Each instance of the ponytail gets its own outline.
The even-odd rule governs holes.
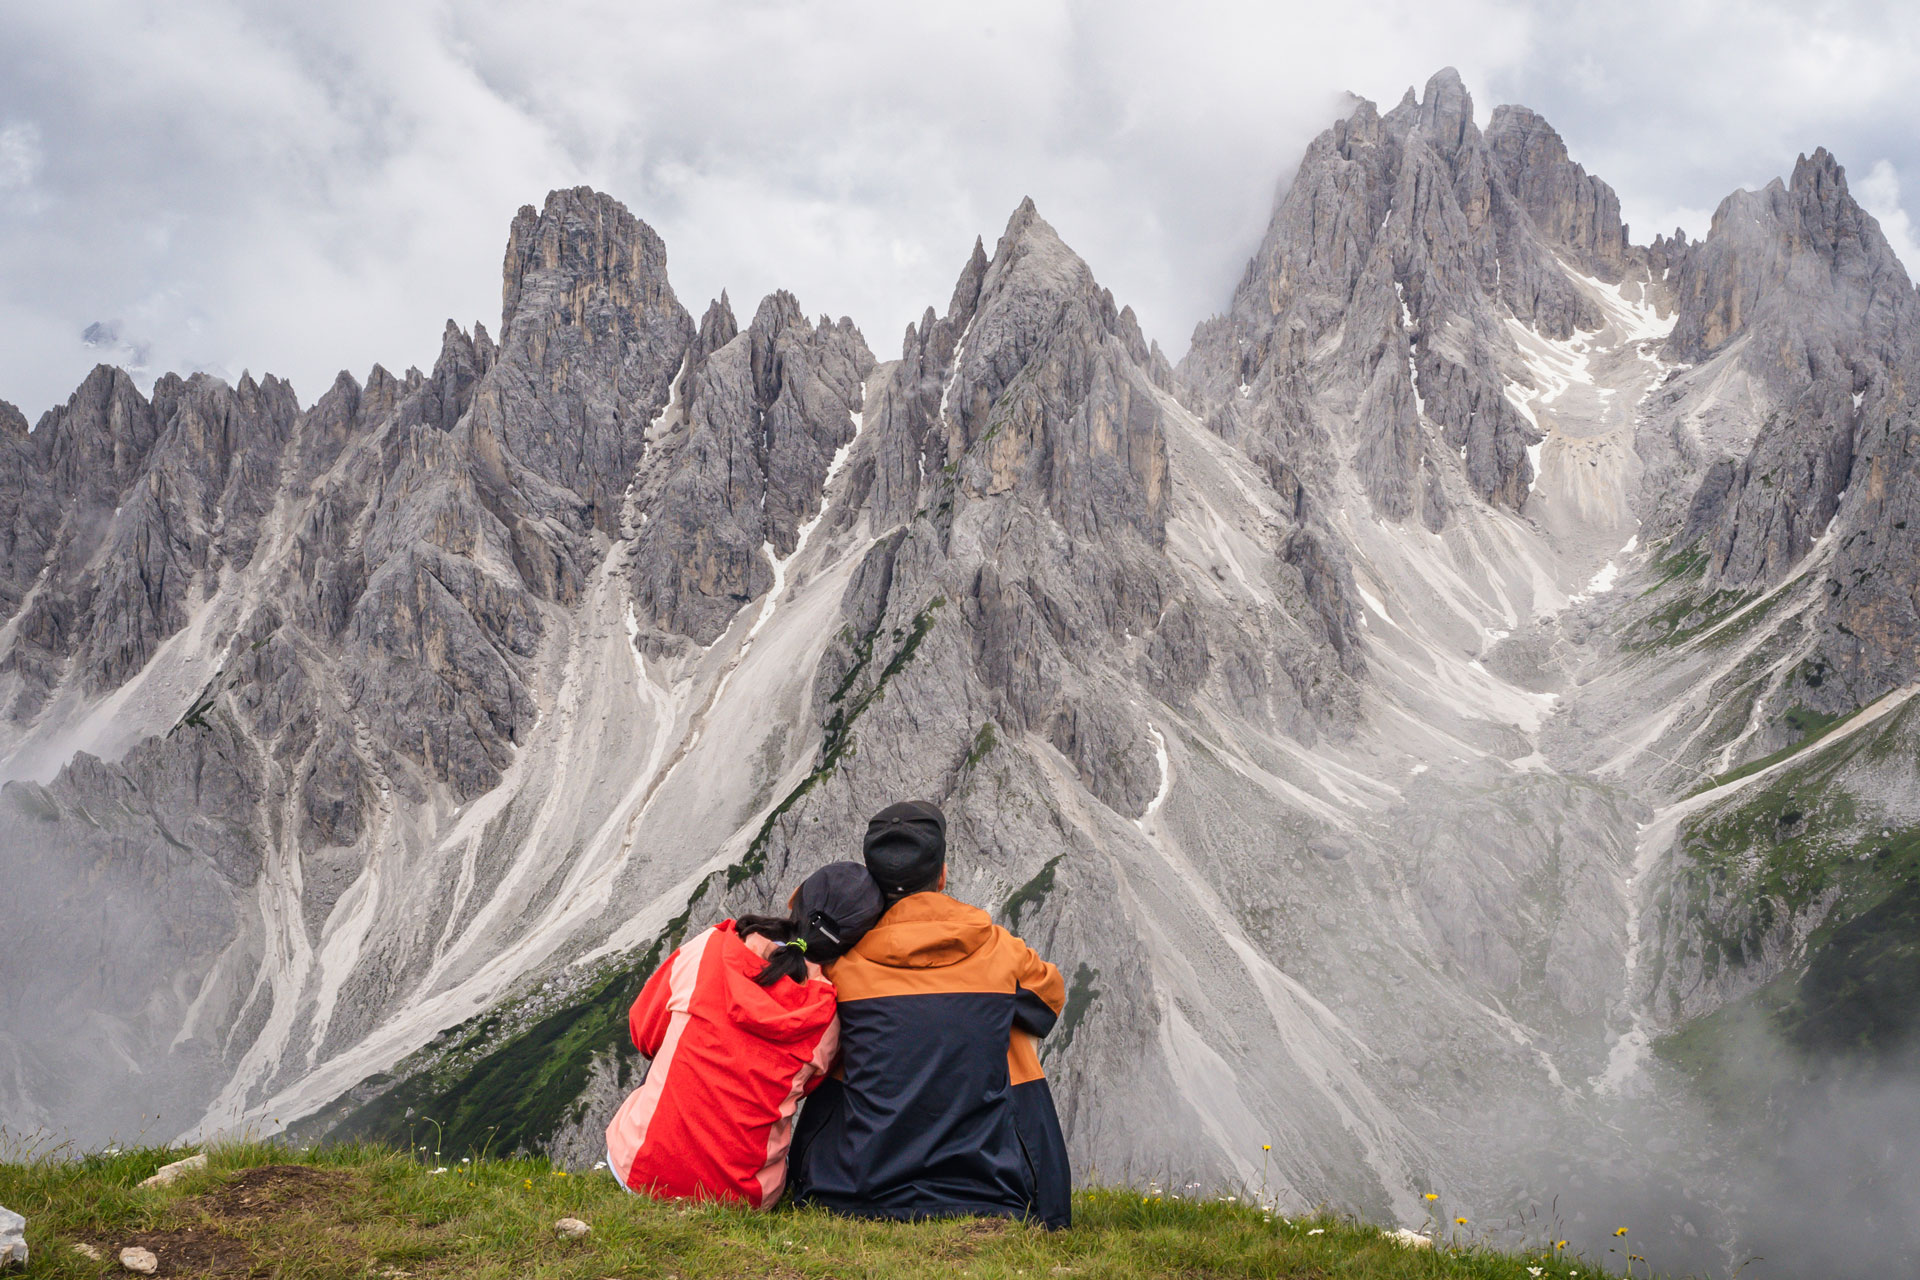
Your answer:
[[[808,941],[802,936],[798,923],[790,918],[760,915],[742,915],[735,923],[739,937],[760,936],[779,944],[754,980],[761,986],[770,988],[783,978],[790,978],[797,983],[807,981]]]

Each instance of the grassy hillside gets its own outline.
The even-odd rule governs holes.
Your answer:
[[[1172,1199],[1114,1189],[1077,1196],[1075,1228],[1059,1234],[1004,1222],[964,1220],[911,1225],[859,1223],[812,1212],[756,1212],[654,1203],[627,1194],[605,1172],[570,1176],[526,1160],[449,1161],[436,1166],[381,1147],[343,1146],[300,1152],[260,1144],[214,1149],[208,1167],[167,1188],[142,1190],[135,1184],[180,1152],[152,1150],[79,1159],[0,1164],[0,1202],[28,1217],[33,1277],[126,1275],[116,1261],[121,1247],[141,1246],[158,1256],[161,1276],[388,1277],[392,1280],[528,1278],[889,1277],[1007,1277],[1342,1277],[1358,1280],[1446,1277],[1517,1280],[1597,1274],[1600,1269],[1578,1259],[1502,1254],[1465,1243],[1436,1250],[1403,1248],[1369,1227],[1331,1217],[1286,1219],[1237,1203]],[[562,1216],[586,1220],[592,1232],[582,1240],[561,1239],[552,1228]],[[97,1262],[74,1246],[97,1249]]]

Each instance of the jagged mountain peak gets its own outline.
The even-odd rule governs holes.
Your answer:
[[[1709,235],[1681,253],[1673,282],[1679,314],[1668,352],[1697,366],[1661,397],[1660,408],[1683,416],[1672,438],[1702,468],[1683,505],[1670,504],[1664,515],[1675,546],[1702,554],[1703,577],[1717,588],[1739,593],[1778,588],[1795,579],[1822,582],[1822,610],[1804,662],[1773,694],[1781,702],[1850,709],[1913,678],[1920,625],[1910,584],[1913,564],[1920,563],[1920,483],[1909,457],[1914,414],[1907,390],[1920,375],[1920,299],[1877,223],[1850,195],[1842,165],[1821,147],[1798,159],[1789,178],[1730,194],[1717,208]],[[1715,432],[1694,425],[1715,420],[1698,409],[1722,383],[1744,386],[1749,411]]]
[[[1418,126],[1433,144],[1450,153],[1469,143],[1477,134],[1473,120],[1473,100],[1457,70],[1449,66],[1434,73],[1427,82],[1419,103]]]
[[[1063,241],[1054,228],[1041,216],[1034,201],[1029,196],[1021,201],[1009,218],[982,279],[981,295],[1005,291],[1033,291],[1061,297],[1098,288],[1089,265]],[[978,259],[971,256],[961,275],[962,280],[969,276]]]
[[[550,192],[542,209],[522,205],[512,224],[503,267],[503,344],[524,340],[522,310],[540,318],[530,322],[539,330],[562,324],[600,329],[617,322],[624,328],[647,329],[658,323],[690,323],[668,283],[666,246],[660,236],[613,197],[584,186]]]
[[[1784,326],[1807,336],[1865,323],[1879,344],[1897,340],[1912,307],[1912,283],[1877,223],[1851,196],[1842,165],[1823,147],[1798,159],[1788,180],[1775,179],[1759,191],[1741,190],[1729,194],[1715,210],[1708,235],[1685,255],[1675,284],[1681,313],[1671,342],[1677,356],[1697,361],[1759,325]],[[1773,376],[1793,377],[1790,360],[1781,362]]]
[[[949,300],[946,314],[950,316],[970,316],[979,295],[980,287],[988,268],[990,261],[985,251],[982,237],[977,236],[973,248],[957,279]],[[931,317],[932,311],[929,306],[927,314]]]
[[[1628,268],[1630,229],[1621,221],[1619,199],[1610,186],[1572,159],[1560,134],[1539,114],[1524,106],[1502,105],[1494,109],[1485,137],[1502,180],[1545,238],[1603,281],[1618,281]]]
[[[697,330],[668,282],[666,246],[657,233],[610,196],[579,186],[550,193],[541,212],[525,205],[512,222],[503,267],[503,326],[499,358],[489,373],[489,393],[476,396],[483,413],[475,428],[496,436],[527,468],[581,496],[589,523],[608,533],[618,522],[619,497],[641,456],[646,426],[668,399],[670,385]],[[572,427],[564,436],[553,432],[533,406],[542,402],[565,401]]]
[[[925,369],[942,368],[938,400],[919,411],[945,436],[939,451],[956,461],[985,441],[992,448],[967,463],[969,482],[987,494],[1022,489],[1042,495],[1066,527],[1081,531],[1121,520],[1156,537],[1164,516],[1165,444],[1153,395],[1151,355],[1131,309],[1118,308],[1111,294],[1026,197],[1016,206],[989,260],[978,240],[957,281],[949,314],[919,334],[916,359]]]
[[[638,623],[658,649],[712,643],[732,626],[744,606],[773,589],[809,522],[824,512],[826,478],[841,450],[850,443],[874,357],[851,320],[810,322],[795,295],[779,289],[763,297],[746,328],[740,329],[726,293],[710,304],[689,347],[676,389],[677,402],[662,409],[652,454],[634,484],[635,500],[653,512],[633,552],[631,575]]]
[[[1844,169],[1825,146],[1817,146],[1811,156],[1803,153],[1798,156],[1791,177],[1791,186],[1797,190],[1811,188],[1817,196],[1822,188],[1838,186],[1843,192],[1845,188]]]
[[[697,363],[731,341],[740,330],[726,290],[723,289],[719,297],[710,303],[700,322],[690,359]]]
[[[1224,315],[1200,326],[1176,376],[1190,405],[1228,435],[1261,435],[1283,456],[1300,452],[1299,423],[1346,420],[1340,435],[1376,509],[1395,521],[1414,517],[1438,532],[1464,499],[1520,510],[1528,500],[1535,473],[1527,451],[1540,433],[1506,393],[1507,373],[1523,366],[1508,319],[1552,342],[1601,325],[1604,312],[1561,257],[1617,280],[1626,266],[1625,235],[1611,191],[1566,161],[1560,139],[1549,130],[1522,137],[1510,113],[1496,137],[1484,137],[1473,123],[1471,99],[1457,73],[1445,68],[1383,118],[1363,99],[1310,145]]]

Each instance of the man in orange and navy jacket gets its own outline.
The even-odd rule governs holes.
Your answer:
[[[827,970],[837,990],[841,1033],[840,1069],[807,1103],[795,1135],[792,1173],[795,1201],[857,1216],[906,1220],[965,1215],[1024,1217],[1057,1229],[1070,1225],[1070,1172],[1057,1115],[1039,1061],[1036,1041],[1051,1029],[1065,1001],[1061,973],[984,912],[946,896],[944,815],[929,801],[892,805],[871,819],[864,847],[866,864],[892,905],[860,942]]]

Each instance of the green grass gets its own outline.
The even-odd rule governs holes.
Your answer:
[[[1752,599],[1752,594],[1728,589],[1719,589],[1701,596],[1686,591],[1662,608],[1633,623],[1625,642],[1626,648],[1641,652],[1680,645],[1718,627]],[[1755,614],[1772,607],[1770,602],[1756,607]],[[1742,622],[1749,624],[1759,619],[1751,616]]]
[[[1714,776],[1704,781],[1689,794],[1695,795],[1728,784],[1770,767],[1818,743],[1834,730],[1842,726],[1866,709],[1862,707],[1844,715],[1829,715],[1812,711],[1795,703],[1783,716],[1784,721],[1797,736],[1790,744],[1768,755],[1755,759],[1726,773]]]
[[[1011,931],[1019,934],[1023,914],[1030,910],[1038,911],[1054,889],[1056,869],[1063,855],[1056,855],[1044,864],[1038,873],[1013,893],[1002,907],[1000,914]]]
[[[1705,947],[1708,978],[1723,964],[1744,965],[1780,925],[1819,905],[1824,918],[1804,942],[1800,955],[1816,955],[1836,926],[1876,905],[1920,865],[1920,828],[1895,827],[1863,811],[1851,766],[1884,751],[1911,751],[1910,706],[1871,730],[1834,741],[1834,734],[1851,716],[1822,726],[1820,716],[1801,719],[1816,735],[1714,781],[1724,783],[1793,756],[1776,775],[1690,820],[1681,830],[1679,847],[1686,859],[1679,871],[1695,931]],[[1719,904],[1717,924],[1702,913],[1709,902]]]
[[[445,1161],[442,1174],[400,1152],[373,1146],[338,1146],[299,1151],[253,1143],[213,1148],[208,1168],[165,1189],[140,1190],[136,1183],[180,1151],[145,1150],[107,1156],[0,1163],[0,1201],[27,1216],[33,1277],[124,1276],[116,1261],[120,1247],[137,1243],[159,1256],[162,1275],[504,1279],[631,1277],[927,1278],[1178,1277],[1525,1280],[1602,1272],[1579,1258],[1550,1259],[1467,1245],[1432,1250],[1403,1248],[1363,1223],[1328,1215],[1290,1219],[1224,1200],[1173,1199],[1117,1189],[1077,1194],[1074,1228],[1059,1233],[995,1220],[952,1220],[908,1225],[844,1220],[816,1211],[754,1211],[647,1201],[624,1192],[606,1173],[562,1176],[543,1163],[523,1160]],[[592,1226],[584,1241],[562,1240],[551,1229],[560,1217],[578,1217]],[[95,1262],[73,1249],[76,1242],[94,1246],[104,1257]]]
[[[1784,924],[1820,912],[1778,970],[1764,984],[1666,1037],[1657,1045],[1663,1057],[1684,1071],[1716,1112],[1728,1118],[1775,1114],[1821,1070],[1837,1065],[1869,1071],[1920,1031],[1920,827],[1890,820],[1848,788],[1857,761],[1881,770],[1897,755],[1910,770],[1914,742],[1911,706],[1871,730],[1834,743],[1832,733],[1852,717],[1830,717],[1795,707],[1787,718],[1807,739],[1728,776],[1729,780],[1810,747],[1765,784],[1694,820],[1681,832],[1681,883],[1690,919],[1684,932],[1699,937],[1706,976],[1749,963]],[[1789,1047],[1795,1054],[1754,1053],[1754,1045]],[[1897,788],[1878,775],[1875,787]]]
[[[1708,553],[1696,547],[1690,547],[1677,553],[1656,558],[1652,567],[1656,577],[1654,584],[1642,594],[1651,594],[1661,586],[1681,578],[1697,579],[1703,577],[1709,561]]]

